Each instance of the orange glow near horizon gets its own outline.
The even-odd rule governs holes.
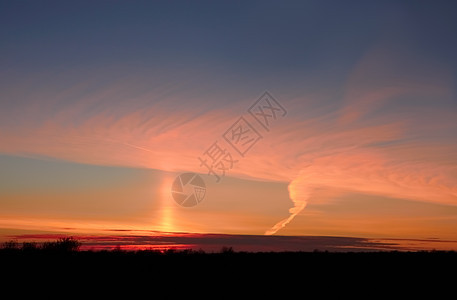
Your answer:
[[[336,5],[314,1],[297,1],[284,5],[281,1],[226,3],[171,5],[166,1],[116,4],[69,1],[57,5],[39,2],[0,5],[0,129],[0,239],[28,234],[135,235],[213,234],[261,236],[279,243],[281,236],[328,236],[361,239],[414,239],[418,241],[457,241],[457,17],[457,2],[378,1],[361,5],[334,0]],[[183,194],[170,194],[174,179],[184,173],[200,174],[202,179],[184,179]],[[183,238],[175,244],[192,244]]]
[[[109,104],[100,103],[100,96],[115,94],[123,85],[109,86],[87,96],[78,84],[74,88],[85,96],[63,107],[50,117],[37,124],[27,122],[10,130],[0,129],[0,152],[5,154],[4,162],[13,161],[5,170],[21,169],[17,174],[5,171],[0,214],[5,228],[37,228],[55,230],[62,228],[76,228],[86,231],[108,228],[154,230],[165,232],[213,232],[222,233],[304,235],[319,233],[339,235],[377,236],[416,237],[457,238],[457,234],[449,234],[457,221],[456,157],[457,149],[453,141],[455,129],[455,113],[451,110],[439,110],[439,104],[445,105],[455,91],[449,84],[448,73],[431,64],[430,68],[437,69],[437,78],[424,74],[412,74],[403,64],[401,88],[388,74],[402,64],[403,58],[380,47],[370,51],[354,66],[342,91],[341,102],[327,103],[325,97],[320,95],[276,96],[288,111],[287,117],[278,120],[269,132],[262,131],[263,139],[243,157],[234,157],[239,160],[222,181],[208,189],[210,196],[194,209],[182,208],[172,200],[170,188],[175,176],[181,172],[207,173],[199,164],[197,158],[229,128],[255,99],[246,100],[246,105],[230,101],[221,108],[205,108],[202,104],[210,104],[218,95],[207,96],[189,105],[185,94],[171,93],[169,98],[150,102],[155,95],[153,90],[139,97],[138,101],[149,105],[118,112],[113,115]],[[416,219],[427,218],[426,212],[421,209],[414,218],[408,219],[408,211],[403,211],[401,230],[390,226],[394,219],[369,210],[380,202],[392,202],[392,211],[410,201],[416,208],[427,202],[436,212],[430,224],[424,225]],[[363,195],[364,213],[348,200],[340,201],[348,194]],[[329,222],[326,218],[339,204],[344,203],[347,209]],[[425,96],[423,108],[417,110],[411,100]],[[302,219],[309,213],[314,213],[312,225]],[[52,180],[44,180],[42,173],[52,176],[51,170],[57,170]],[[28,161],[12,157],[25,154],[31,157]],[[38,164],[34,157],[51,159]],[[311,209],[320,203],[319,215]],[[40,164],[31,177],[29,170]],[[101,105],[100,111],[93,112],[92,107]],[[275,186],[271,191],[267,187],[276,184],[288,186]],[[257,187],[256,181],[265,183]],[[378,57],[383,57],[381,67]],[[206,177],[209,184],[213,178]]]
[[[174,204],[171,198],[171,189],[172,183],[174,179],[170,174],[164,175],[164,177],[160,186],[160,212],[161,216],[160,217],[160,223],[159,227],[161,231],[168,232],[172,232],[176,231],[174,224]]]

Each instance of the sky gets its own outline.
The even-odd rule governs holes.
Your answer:
[[[433,239],[457,241],[457,60],[457,5],[447,1],[85,1],[0,1],[0,227],[3,234],[51,232],[98,234],[107,230],[264,235],[309,236],[313,235],[364,238]],[[199,173],[206,186],[205,198],[197,205],[185,208],[174,201],[171,191],[174,180],[182,173]],[[212,150],[223,150],[226,170],[213,173],[202,162]],[[242,145],[233,133],[240,128],[251,129]],[[260,115],[259,107],[270,115]]]

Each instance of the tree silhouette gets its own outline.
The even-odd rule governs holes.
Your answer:
[[[224,254],[231,254],[235,253],[235,252],[233,248],[234,247],[230,247],[224,246],[221,249],[221,253]]]
[[[18,250],[19,248],[19,243],[17,241],[11,240],[12,241],[7,241],[3,243],[2,248],[6,250]]]
[[[39,249],[38,246],[39,245],[35,242],[23,242],[22,245],[22,251],[35,251]]]
[[[44,250],[62,252],[73,252],[78,251],[81,245],[81,243],[77,240],[72,237],[62,237],[64,238],[60,238],[56,241],[43,243],[42,249]]]

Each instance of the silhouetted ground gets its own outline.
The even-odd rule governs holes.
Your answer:
[[[361,252],[353,253],[309,252],[279,252],[259,253],[235,252],[228,248],[219,253],[205,253],[201,251],[103,251],[78,251],[78,245],[69,240],[66,245],[58,242],[41,247],[25,244],[21,247],[12,246],[0,249],[0,267],[9,280],[20,282],[44,282],[48,284],[69,285],[98,286],[109,283],[105,288],[114,289],[127,282],[133,282],[143,287],[150,287],[150,292],[155,295],[166,295],[175,299],[187,294],[214,293],[214,299],[235,298],[241,293],[253,295],[275,295],[279,296],[299,294],[303,296],[311,290],[327,297],[337,291],[346,293],[365,294],[367,289],[372,293],[378,295],[391,291],[414,293],[433,289],[436,297],[443,289],[455,286],[457,267],[457,253],[440,251],[422,252]]]

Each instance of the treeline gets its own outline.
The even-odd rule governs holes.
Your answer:
[[[13,240],[5,242],[0,245],[0,252],[63,252],[61,253],[70,252],[79,252],[81,247],[82,243],[73,237],[63,237],[53,241],[48,241],[43,243],[31,242],[24,242],[20,243]],[[165,250],[145,250],[127,251],[123,251],[119,245],[109,250],[97,250],[99,251],[88,250],[83,252],[127,252],[131,253],[138,252],[150,253],[169,254],[206,254],[202,249],[197,250],[187,249],[178,250],[172,248]],[[218,253],[229,254],[236,252],[232,247],[223,246]]]
[[[124,250],[118,245],[109,250],[90,250],[80,251],[82,243],[73,236],[59,238],[54,241],[47,241],[42,243],[32,242],[24,242],[20,243],[14,240],[7,241],[0,244],[0,253],[35,252],[60,252],[64,253],[85,252],[99,252],[104,253],[108,252],[117,253],[145,253],[168,254],[220,254],[229,255],[236,254],[241,255],[245,254],[274,255],[279,256],[288,255],[292,256],[299,255],[324,256],[347,256],[383,257],[385,256],[394,257],[417,256],[415,257],[442,255],[446,255],[452,257],[457,257],[457,251],[451,251],[431,250],[409,251],[399,251],[395,250],[389,251],[384,250],[376,251],[371,250],[351,252],[352,251],[322,251],[317,249],[311,252],[307,251],[263,252],[239,252],[228,246],[224,246],[217,252],[206,252],[201,249],[197,250],[187,249],[176,249],[172,248],[165,250],[150,249],[140,250]]]
[[[1,246],[0,250],[4,252],[13,252],[21,251],[25,252],[38,251],[42,250],[43,251],[73,252],[79,251],[81,244],[78,240],[73,237],[63,237],[53,241],[49,241],[42,243],[30,242],[26,242],[20,243],[16,241],[10,241],[4,242]]]
[[[453,274],[457,268],[457,251],[413,251],[409,252],[389,251],[359,252],[328,252],[324,251],[302,252],[251,252],[235,251],[230,247],[223,247],[219,252],[205,252],[201,250],[146,250],[124,251],[119,248],[110,250],[81,251],[81,242],[72,237],[64,237],[54,241],[37,243],[9,241],[0,245],[0,265],[4,274],[13,281],[17,282],[42,280],[47,282],[60,281],[71,283],[85,278],[94,283],[109,279],[115,281],[119,278],[123,280],[147,280],[147,284],[153,283],[156,291],[161,289],[171,293],[172,299],[181,298],[173,293],[181,290],[185,292],[205,287],[217,287],[220,292],[214,298],[228,294],[234,285],[252,287],[256,287],[255,292],[264,291],[268,293],[272,286],[281,285],[286,289],[291,286],[300,287],[305,283],[309,286],[322,287],[322,283],[340,284],[341,288],[364,286],[370,286],[377,291],[389,284],[404,284],[406,278],[421,287],[431,280],[439,279],[443,284],[452,279],[452,287],[455,282]]]

